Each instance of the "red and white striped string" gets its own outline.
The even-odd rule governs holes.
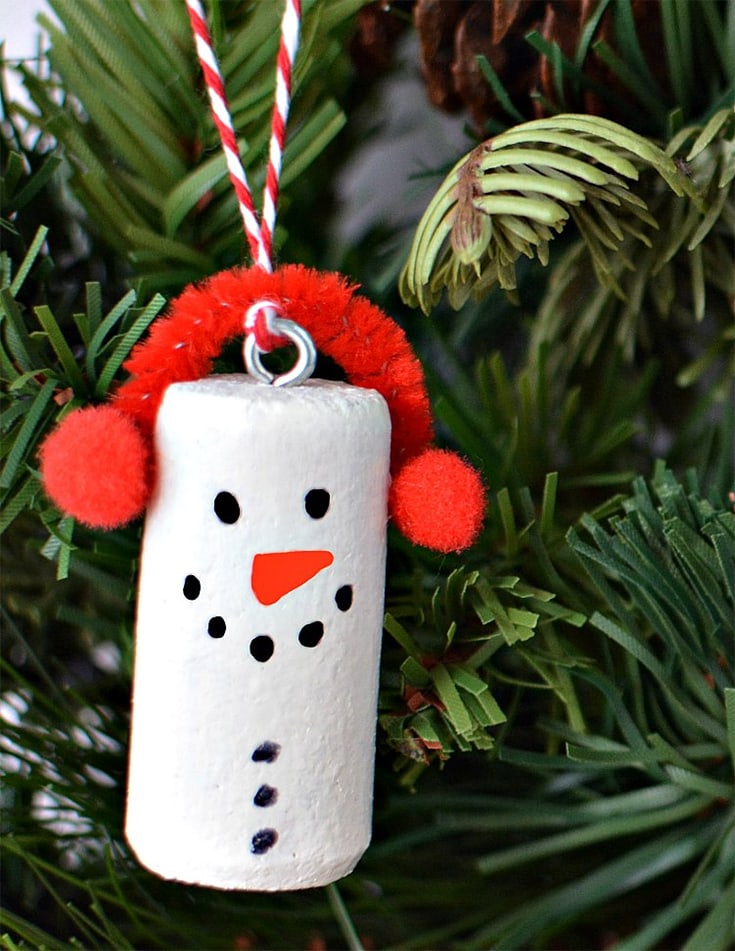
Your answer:
[[[286,0],[281,26],[279,51],[277,57],[275,99],[272,116],[268,163],[264,188],[261,224],[261,242],[265,254],[270,262],[272,255],[272,246],[283,154],[286,136],[286,126],[291,98],[292,72],[299,41],[301,14],[301,0]]]
[[[293,65],[298,47],[301,16],[301,0],[287,0],[281,24],[280,46],[277,58],[275,103],[272,116],[269,155],[264,188],[262,215],[259,222],[251,191],[238,149],[233,123],[225,93],[223,80],[214,51],[211,37],[200,0],[186,0],[187,7],[194,35],[197,52],[204,75],[215,123],[218,129],[230,177],[237,197],[246,235],[254,262],[272,273],[272,247],[287,119],[290,105]]]

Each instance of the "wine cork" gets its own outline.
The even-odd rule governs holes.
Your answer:
[[[156,487],[146,517],[139,579],[126,835],[141,863],[164,878],[219,888],[275,891],[324,885],[351,872],[370,840],[379,654],[382,629],[391,420],[384,399],[373,390],[314,379],[296,387],[273,387],[246,376],[220,376],[170,386],[159,409],[155,434]]]

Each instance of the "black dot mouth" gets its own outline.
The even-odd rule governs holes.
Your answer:
[[[216,639],[223,637],[226,631],[226,621],[220,616],[214,616],[209,619],[207,628],[209,636]]]
[[[268,635],[258,635],[251,640],[249,647],[250,652],[253,658],[257,661],[263,663],[267,662],[274,655],[275,645],[273,639]]]
[[[197,599],[201,592],[201,582],[194,574],[188,574],[185,578],[183,588],[184,597],[188,600],[192,601]]]
[[[340,611],[345,612],[351,608],[353,601],[353,589],[352,585],[342,585],[335,594],[335,603]]]
[[[315,621],[303,626],[300,631],[298,637],[299,643],[303,646],[309,648],[315,648],[320,642],[324,635],[324,624],[320,621]]]

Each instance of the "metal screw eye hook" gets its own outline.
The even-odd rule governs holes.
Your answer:
[[[280,375],[273,374],[262,364],[262,352],[257,346],[254,333],[246,333],[243,348],[243,356],[247,372],[262,382],[275,386],[284,386],[300,384],[310,377],[315,369],[317,356],[316,348],[310,335],[303,327],[295,322],[284,318],[276,317],[269,320],[269,330],[273,333],[288,338],[297,348],[297,358],[291,369]]]

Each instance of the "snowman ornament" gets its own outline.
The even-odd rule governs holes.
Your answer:
[[[455,454],[431,447],[432,420],[421,367],[400,328],[337,274],[323,274],[292,264],[270,274],[258,267],[226,271],[184,291],[125,364],[131,375],[108,404],[70,412],[41,448],[45,489],[60,508],[91,526],[110,529],[146,512],[139,576],[126,826],[126,837],[142,864],[164,878],[212,887],[271,891],[321,886],[350,873],[369,843],[387,525],[389,517],[411,541],[444,552],[465,549],[479,534],[485,495],[478,473]],[[295,341],[300,351],[293,371],[275,379],[263,368],[253,334],[246,335],[248,374],[210,375],[214,359],[226,343],[243,332],[243,316],[266,307],[276,312],[271,344]],[[307,379],[317,348],[344,369],[347,382]]]
[[[272,387],[248,377],[225,377],[170,386],[159,412],[155,435],[159,483],[148,509],[141,560],[126,835],[143,864],[165,876],[231,888],[301,888],[330,882],[350,872],[369,841],[378,663],[381,631],[390,422],[385,402],[376,391],[312,380],[297,387]]]

